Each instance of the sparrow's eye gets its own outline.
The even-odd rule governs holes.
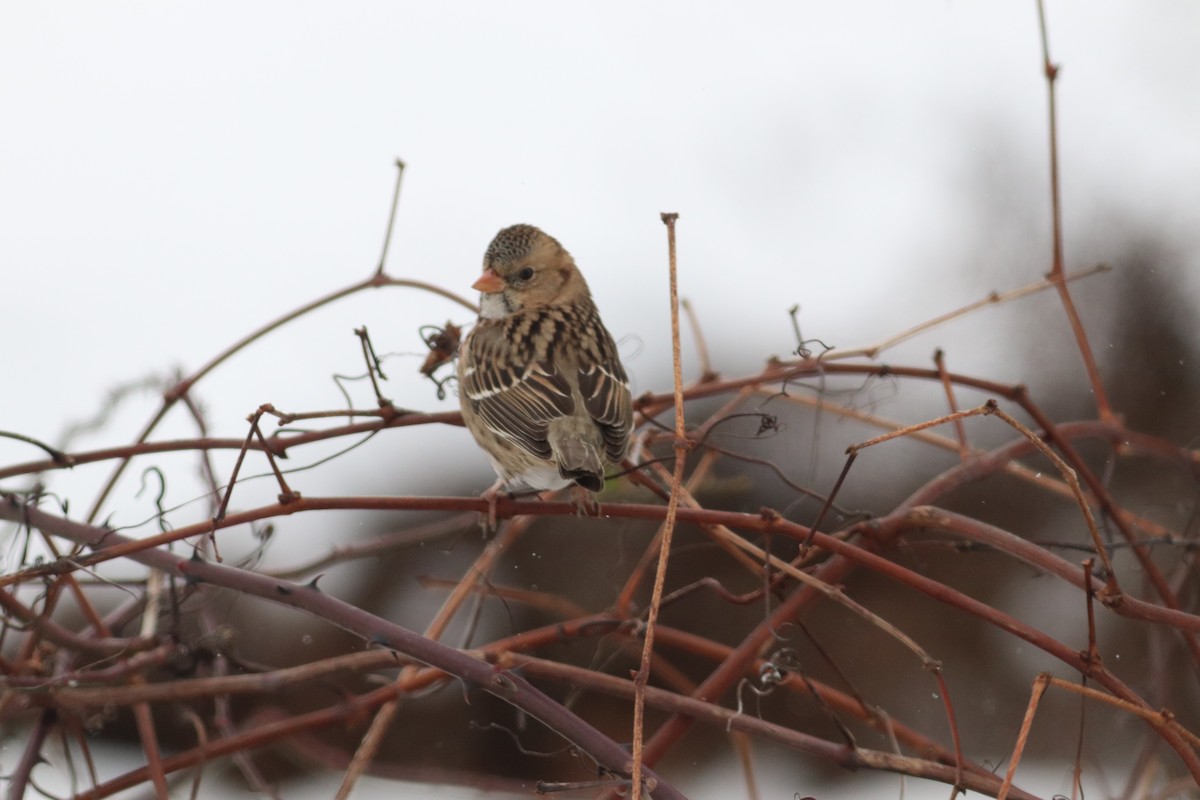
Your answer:
[[[517,273],[517,278],[522,281],[526,281],[532,278],[534,274],[534,270],[531,266],[526,266]]]

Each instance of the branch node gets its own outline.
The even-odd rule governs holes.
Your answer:
[[[764,506],[759,509],[759,514],[762,519],[769,524],[775,524],[782,520],[782,517],[779,512],[772,508]]]
[[[1077,654],[1087,667],[1086,671],[1088,675],[1093,675],[1099,670],[1103,669],[1102,659],[1098,653],[1093,652],[1090,648],[1078,651]]]

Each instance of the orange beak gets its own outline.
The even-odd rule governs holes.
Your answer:
[[[483,273],[475,282],[472,286],[472,288],[484,293],[497,293],[503,291],[505,287],[505,283],[495,270],[489,267]]]

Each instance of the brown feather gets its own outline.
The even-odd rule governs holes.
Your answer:
[[[505,481],[518,480],[540,489],[573,482],[597,492],[602,486],[605,465],[619,462],[627,450],[632,426],[632,405],[627,380],[614,343],[600,319],[584,281],[569,254],[557,242],[532,226],[515,226],[499,233],[485,256],[484,265],[505,280],[504,292],[483,296],[484,315],[466,338],[460,353],[458,371],[464,420]]]

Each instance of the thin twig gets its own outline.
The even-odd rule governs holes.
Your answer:
[[[1040,701],[1045,692],[1048,685],[1049,675],[1043,673],[1034,680],[1030,698],[1013,753],[1003,783],[997,796],[997,800],[1006,800],[1011,789],[1013,778],[1027,742],[1030,729]]]
[[[1169,729],[1178,734],[1194,748],[1200,749],[1200,736],[1180,724],[1170,711],[1152,709],[1137,705],[1089,687],[1046,674],[1049,685],[1101,702],[1136,716],[1158,729]]]
[[[158,745],[158,740],[149,704],[143,703],[135,704],[133,708],[137,731],[140,739],[151,779],[155,789],[156,796],[161,800],[167,800],[169,795],[165,772]]]
[[[968,417],[985,415],[989,413],[986,405],[974,408],[956,412],[919,423],[913,424],[847,447],[845,452],[849,455],[856,454],[861,450],[921,431],[951,422],[955,422]]]
[[[706,340],[698,318],[689,300],[685,298],[679,301],[689,323],[701,370],[701,382],[710,380],[717,375],[712,367]]]
[[[1100,660],[1096,636],[1094,592],[1092,584],[1092,570],[1095,562],[1094,558],[1089,557],[1081,563],[1083,584],[1085,593],[1088,636],[1088,646],[1085,652],[1088,665],[1100,665]],[[1082,797],[1082,776],[1086,723],[1087,704],[1084,697],[1080,697],[1079,723],[1074,764],[1072,788],[1072,800]],[[1081,680],[1085,687],[1088,680],[1088,672],[1084,670],[1081,674]]]
[[[387,381],[382,369],[382,362],[376,354],[366,326],[354,329],[355,335],[359,338],[363,357],[378,406],[382,409],[389,409],[393,403],[382,395],[376,376]]]
[[[11,439],[29,444],[43,451],[49,455],[56,465],[68,467],[74,465],[69,455],[37,439],[26,435],[8,431],[0,431],[0,438],[6,438]]]
[[[238,454],[223,496],[219,505],[213,517],[214,525],[225,518],[230,500],[234,489],[237,483],[237,479],[250,444],[255,438],[256,427],[255,423],[259,415],[265,410],[261,407],[248,419],[252,424],[248,430],[245,440]]]
[[[1038,0],[1037,7],[1041,42],[1043,71],[1047,82],[1048,101],[1049,154],[1052,227],[1052,247],[1051,270],[1048,277],[1056,289],[1079,350],[1095,400],[1099,418],[1104,421],[1112,420],[1114,415],[1091,347],[1065,278],[1065,268],[1058,145],[1056,89],[1059,66],[1051,61],[1044,4],[1044,0]]]
[[[1023,435],[1039,452],[1051,461],[1070,487],[1086,524],[1097,554],[1106,573],[1106,593],[1111,597],[1118,597],[1121,593],[1114,569],[1099,531],[1089,503],[1083,492],[1075,471],[1035,433],[1010,415],[1001,410],[994,400],[990,400],[984,405],[985,413],[997,416]]]
[[[937,369],[942,378],[942,383],[947,399],[949,410],[953,413],[959,411],[955,396],[953,384],[949,379],[945,366],[943,349],[939,348],[935,350],[934,359]],[[960,457],[965,460],[971,456],[972,450],[967,440],[965,428],[962,418],[955,418],[954,422],[955,432],[958,440]]]
[[[394,225],[397,216],[398,204],[403,176],[406,165],[399,157],[395,159],[396,175],[389,215],[379,261],[375,274],[376,277],[382,277],[384,274],[387,257],[392,237]]]
[[[683,394],[675,227],[678,213],[664,213],[660,215],[667,228],[671,322],[672,355],[675,401],[675,461],[667,510],[662,529],[657,570],[647,620],[640,667],[634,678],[635,691],[632,756],[632,800],[640,800],[642,793],[644,718],[644,693],[649,676],[656,624],[662,597],[688,449]]]
[[[918,335],[990,305],[998,305],[1058,286],[1056,280],[1044,279],[1017,289],[1002,293],[993,292],[984,298],[916,325],[870,346],[829,352],[822,357],[822,362],[839,361],[862,357],[874,358],[884,351]],[[1109,265],[1099,264],[1064,275],[1062,280],[1068,282],[1087,277],[1110,270]]]
[[[11,773],[6,776],[9,788],[8,800],[20,800],[24,797],[27,786],[30,782],[32,771],[37,764],[44,761],[41,755],[41,748],[54,726],[56,714],[52,708],[42,710],[27,737],[26,743],[16,764]]]
[[[1087,658],[1089,663],[1100,664],[1098,649],[1096,631],[1094,601],[1094,594],[1091,581],[1094,558],[1088,558],[1082,562],[1083,584],[1085,590],[1088,631],[1088,641]]]
[[[263,452],[267,459],[270,467],[279,485],[279,502],[286,504],[300,495],[293,491],[287,483],[285,478],[277,463],[276,458],[266,438],[263,434],[259,425],[259,420],[263,412],[261,408],[253,414],[250,422],[252,432],[263,445]],[[232,477],[230,485],[232,488],[233,482]]]

